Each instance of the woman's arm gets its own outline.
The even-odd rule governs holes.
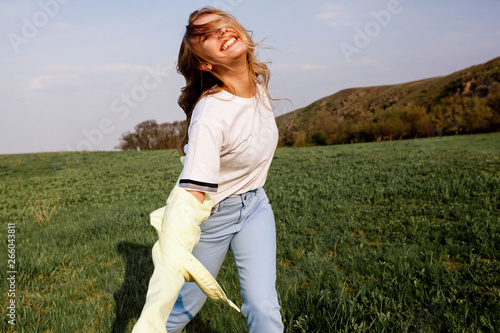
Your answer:
[[[204,202],[205,194],[204,192],[191,190],[187,190],[187,192],[191,193],[196,199],[202,203]]]

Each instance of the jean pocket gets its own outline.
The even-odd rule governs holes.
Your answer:
[[[217,203],[214,207],[213,206],[211,210],[211,214],[210,216],[215,213],[219,211],[219,209],[220,203]]]

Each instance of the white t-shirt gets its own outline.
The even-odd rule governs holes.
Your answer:
[[[264,185],[267,175],[278,141],[278,132],[273,112],[268,97],[241,98],[224,91],[203,97],[196,105],[193,111],[191,122],[188,130],[189,140],[184,149],[186,155],[179,185],[186,189],[208,192],[214,205],[228,197],[236,196]]]

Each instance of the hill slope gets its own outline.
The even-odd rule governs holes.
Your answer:
[[[301,146],[315,144],[332,144],[356,141],[367,141],[424,136],[498,131],[500,127],[500,56],[488,62],[459,71],[447,76],[437,77],[401,84],[347,89],[321,99],[306,107],[278,117],[277,122],[280,129],[280,146]]]

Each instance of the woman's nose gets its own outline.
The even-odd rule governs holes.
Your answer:
[[[227,28],[225,27],[221,28],[219,30],[219,36],[222,37],[227,33]]]

